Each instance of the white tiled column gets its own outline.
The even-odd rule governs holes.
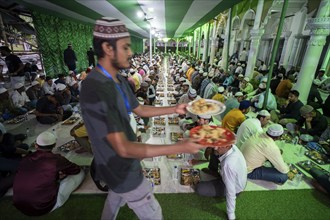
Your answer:
[[[326,38],[330,33],[330,2],[327,0],[323,0],[320,4],[316,18],[311,18],[307,20],[307,26],[309,26],[311,30],[311,37],[308,43],[308,46],[306,51],[301,69],[296,86],[295,87],[300,93],[299,97],[302,102],[306,104],[310,89],[310,88],[314,78],[314,74],[317,69],[317,66],[324,46],[326,42]]]

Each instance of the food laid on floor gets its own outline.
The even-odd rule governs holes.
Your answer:
[[[171,141],[176,142],[177,142],[183,139],[183,133],[179,132],[172,132],[171,131],[170,136]]]
[[[19,116],[18,116],[12,119],[5,121],[6,124],[17,124],[22,122],[26,120],[27,115],[21,115]]]
[[[168,117],[168,124],[171,125],[178,125],[179,121],[179,117],[175,116],[176,117]]]
[[[317,163],[321,165],[327,164],[330,163],[330,158],[329,160],[328,156],[323,153],[319,152],[315,150],[310,150],[305,152],[305,155]]]
[[[154,185],[160,185],[161,183],[161,177],[160,168],[156,167],[157,168],[144,168],[143,171],[144,176],[150,181],[154,183]]]
[[[70,141],[58,147],[57,146],[58,151],[66,153],[70,152],[70,151],[78,149],[81,146],[76,142],[78,141],[73,140],[71,141]]]
[[[154,125],[166,126],[165,125],[165,118],[163,117],[154,117],[153,119]]]
[[[289,169],[290,169],[288,173],[287,172],[288,178],[289,180],[293,180],[297,174],[303,175],[301,171],[293,164],[289,164]]]
[[[195,169],[190,167],[182,167],[181,170],[181,177],[180,181],[181,185],[194,185],[198,184],[201,180],[200,175],[200,171],[199,169]]]
[[[315,168],[325,173],[329,174],[329,171],[326,170],[321,167],[315,163],[309,160],[304,160],[306,161],[301,161],[297,163],[296,164],[307,172],[310,173],[311,168]]]
[[[152,135],[156,137],[161,137],[165,136],[165,127],[153,127],[152,130]]]

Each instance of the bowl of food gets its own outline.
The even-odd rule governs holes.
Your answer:
[[[188,103],[187,110],[193,114],[198,115],[216,115],[220,114],[225,111],[226,107],[224,104],[218,101],[210,99],[199,99]]]

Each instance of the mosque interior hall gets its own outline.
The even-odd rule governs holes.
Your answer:
[[[330,219],[330,0],[93,0],[0,0],[0,207],[1,219],[31,219],[38,215],[40,219],[141,219],[145,218],[180,219]],[[119,133],[124,137],[127,145],[143,148],[169,146],[163,153],[150,157],[127,156],[114,146],[113,134]],[[138,190],[132,186],[141,179],[148,188],[148,194],[137,204],[130,201],[125,187],[129,186],[132,194]],[[159,115],[145,116],[147,109],[160,108],[166,109]],[[92,89],[87,87],[99,75],[105,78]],[[182,147],[183,143],[202,146],[196,151]],[[180,147],[186,152],[167,153],[173,151],[173,146]],[[109,204],[118,206],[110,218]],[[85,100],[99,100],[92,108]],[[104,128],[109,133],[96,142]],[[107,116],[101,119],[92,114],[100,112]],[[123,40],[129,42],[123,47],[117,47]],[[110,199],[115,194],[117,203]],[[104,89],[106,84],[114,87]],[[113,168],[113,173],[104,174]]]

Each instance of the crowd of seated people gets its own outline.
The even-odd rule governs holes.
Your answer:
[[[181,116],[180,126],[188,132],[192,127],[205,124],[222,126],[237,134],[237,140],[236,145],[227,146],[225,150],[204,151],[198,154],[198,159],[210,159],[210,166],[202,171],[213,175],[218,178],[222,176],[226,179],[221,187],[227,187],[231,184],[239,186],[239,190],[230,193],[238,194],[244,189],[247,179],[259,179],[283,185],[287,179],[288,168],[275,141],[280,138],[283,133],[283,128],[289,123],[294,123],[298,132],[311,134],[317,140],[327,128],[327,119],[320,111],[330,110],[329,97],[325,100],[318,100],[318,105],[303,105],[299,98],[299,92],[293,89],[298,74],[294,71],[288,72],[283,67],[275,68],[271,82],[272,89],[266,91],[266,85],[268,78],[268,69],[264,62],[249,77],[245,76],[246,59],[238,60],[239,56],[230,61],[228,70],[223,69],[221,61],[210,65],[183,55],[169,54],[169,66],[168,73],[174,83],[174,97],[178,103],[187,103],[202,98],[217,100],[225,104],[226,110],[219,116],[195,115],[189,113]],[[27,91],[18,83],[12,90],[21,95],[25,93],[24,104],[18,105],[9,97],[7,90],[0,89],[0,110],[3,119],[10,118],[10,114],[17,115],[34,107],[37,122],[44,124],[53,124],[64,120],[71,116],[73,107],[79,100],[79,85],[81,80],[71,71],[66,74],[59,74],[57,80],[43,74],[35,77]],[[161,66],[164,59],[162,55],[154,54],[152,61],[147,55],[134,55],[131,59],[131,69],[121,70],[119,79],[128,81],[131,88],[142,105],[155,105],[157,87],[159,79],[162,75]],[[72,129],[70,133],[82,147],[81,151],[90,151],[90,144],[86,130],[83,124],[79,124]],[[231,164],[237,159],[237,166],[231,171],[245,175],[245,179],[229,180],[225,173],[230,171],[229,167],[223,166],[219,169],[218,162]],[[54,141],[37,141],[38,154],[44,154],[50,157],[49,150],[54,146]],[[32,214],[42,214],[50,211],[57,207],[57,202],[53,199],[44,210],[33,210]],[[29,210],[27,211],[22,208],[27,201],[23,198],[17,197],[15,204],[23,212],[29,214]],[[197,192],[202,195],[213,196],[217,194],[205,190],[205,186],[200,185]],[[73,172],[64,173],[68,175],[76,175],[80,172],[78,168],[71,164]],[[140,131],[145,132],[148,127],[149,119],[142,118],[144,126]],[[245,115],[250,111],[255,111],[257,118],[249,118]],[[24,188],[18,184],[13,192],[26,192]],[[229,208],[228,215],[233,216],[233,205],[227,204]],[[273,166],[268,168],[263,165],[267,159]],[[269,100],[264,105],[266,92]],[[47,138],[53,140],[50,134],[44,134]],[[269,126],[270,118],[276,123]],[[24,179],[27,174],[22,174],[18,178]],[[26,163],[29,163],[28,159],[36,155],[28,156]]]

